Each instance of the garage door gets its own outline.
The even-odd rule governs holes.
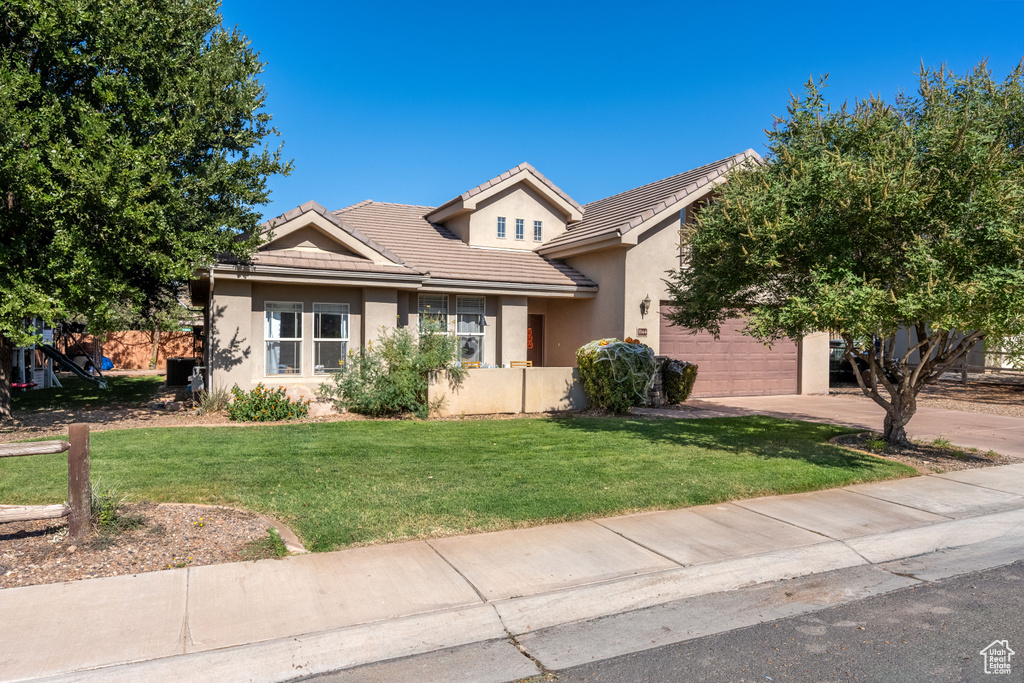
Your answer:
[[[666,318],[668,307],[661,303],[660,355],[695,363],[700,367],[692,396],[699,397],[794,394],[798,392],[798,351],[796,342],[785,340],[777,342],[770,348],[740,332],[745,323],[741,320],[723,325],[717,342],[709,333],[690,334],[686,329],[670,326]]]

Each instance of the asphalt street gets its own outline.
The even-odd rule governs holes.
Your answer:
[[[1024,681],[1024,561],[1011,565],[903,589],[840,606],[557,671],[558,680],[573,681],[631,683],[702,681],[756,682],[807,681]],[[983,650],[995,641],[1003,641],[1019,654],[1009,656],[1009,675],[986,674]],[[993,669],[1000,664],[993,658],[989,663]]]

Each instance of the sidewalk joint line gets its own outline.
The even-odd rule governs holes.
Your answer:
[[[728,501],[730,503],[736,505],[742,509],[790,526],[810,532],[821,536],[826,539],[838,541],[841,540],[819,531],[782,519],[773,516],[761,511],[752,509],[742,505],[743,499]]]
[[[1024,495],[1003,489],[999,489],[975,483],[968,484],[982,489],[1004,493],[1022,498],[1024,498]],[[926,476],[932,476],[941,478],[947,481],[952,481],[958,483],[967,483],[962,481],[944,476],[946,474],[953,474],[953,472],[948,473],[936,473]],[[989,468],[980,468],[984,470]],[[968,470],[960,470],[964,472]]]
[[[671,557],[635,540],[630,538],[615,530],[602,524],[600,520],[590,520],[597,525],[610,531],[628,542],[644,549],[671,562],[679,567],[684,567],[689,566],[676,560]]]
[[[188,641],[190,633],[189,624],[189,599],[191,587],[191,579],[192,567],[186,567],[185,605],[182,626],[182,654],[188,654]]]
[[[861,491],[857,491],[847,488],[841,489],[842,490],[858,495],[872,499],[900,506],[909,509],[936,515],[950,521],[957,519],[946,515],[910,505],[906,503],[894,501],[876,496]],[[909,478],[914,480],[914,477]]]
[[[484,604],[491,604],[489,600],[484,596],[474,583],[467,578],[461,571],[431,544],[428,539],[424,542],[449,566],[470,586]]]

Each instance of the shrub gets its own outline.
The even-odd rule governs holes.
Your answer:
[[[422,330],[418,332],[410,328],[384,329],[376,342],[369,343],[362,351],[351,350],[343,371],[334,375],[332,384],[323,383],[317,391],[322,398],[334,401],[337,406],[357,413],[374,416],[387,416],[411,412],[420,417],[426,417],[433,406],[429,405],[427,392],[430,380],[447,371],[450,384],[457,387],[467,373],[457,362],[459,355],[458,338],[447,332],[441,323],[428,319],[423,321]]]
[[[584,388],[591,405],[620,413],[628,413],[630,406],[646,404],[648,390],[651,385],[656,368],[655,356],[652,349],[638,341],[627,337],[625,341],[614,339],[595,340],[577,350],[577,362]]]
[[[288,398],[283,387],[272,390],[259,383],[251,392],[243,392],[236,383],[232,388],[233,401],[226,407],[230,418],[237,421],[274,421],[305,417],[308,413],[308,408],[311,401],[293,401]]]
[[[691,394],[696,380],[698,369],[697,365],[684,361],[670,360],[664,364],[662,380],[667,404],[677,404],[685,402]]]
[[[195,404],[198,410],[202,414],[208,414],[226,410],[232,398],[232,393],[225,386],[221,386],[208,390],[202,390],[198,392],[195,398]]]

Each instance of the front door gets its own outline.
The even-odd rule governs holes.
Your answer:
[[[543,315],[536,315],[530,314],[528,318],[527,341],[527,360],[531,362],[532,367],[539,367],[543,365],[543,325],[544,319]]]

